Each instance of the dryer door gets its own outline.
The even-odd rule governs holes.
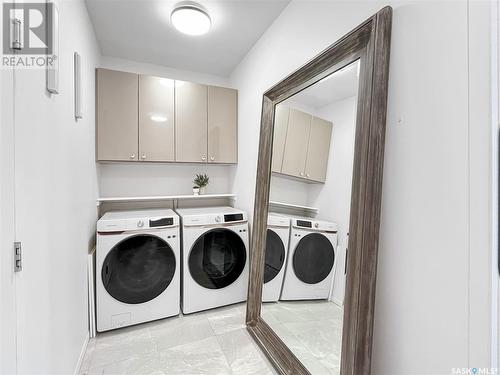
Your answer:
[[[141,234],[126,238],[113,247],[104,260],[101,275],[104,287],[112,297],[121,302],[131,304],[137,304],[149,301],[160,295],[168,286],[174,277],[176,266],[175,254],[170,246],[162,239],[152,235]]]
[[[189,270],[192,277],[199,285],[209,289],[219,289],[228,286],[238,279],[245,267],[247,255],[245,245],[240,236],[231,230],[221,228],[217,228],[204,233],[198,238],[193,246],[189,255],[188,262]]]
[[[278,275],[282,268],[284,264],[285,258],[285,248],[283,242],[279,236],[275,231],[269,229],[267,230],[266,247],[265,259],[264,278],[264,284],[274,279]]]
[[[307,284],[317,284],[326,278],[332,270],[335,259],[335,254],[334,249],[331,243],[324,235],[317,233],[311,233],[306,235],[300,240],[295,249],[293,256],[293,270],[298,279]]]

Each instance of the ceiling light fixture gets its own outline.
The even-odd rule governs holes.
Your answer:
[[[208,13],[201,5],[193,2],[182,2],[177,4],[171,14],[171,21],[174,27],[179,31],[185,34],[196,36],[205,34],[210,30],[211,24],[211,19]]]

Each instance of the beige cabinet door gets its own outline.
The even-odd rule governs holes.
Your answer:
[[[189,82],[176,81],[175,90],[175,142],[176,156],[175,160],[181,162],[207,162],[207,86]]]
[[[141,75],[139,77],[139,161],[175,161],[174,144],[174,81],[164,78]]]
[[[320,182],[325,182],[328,162],[331,139],[332,131],[332,123],[328,121],[315,117],[312,117],[310,134],[309,138],[305,176],[308,179]]]
[[[281,104],[278,104],[275,109],[274,133],[273,138],[272,165],[272,171],[280,173],[282,170],[283,156],[285,147],[290,109],[289,107]]]
[[[282,173],[298,177],[304,178],[307,153],[307,147],[309,136],[312,116],[304,112],[292,108],[290,110],[288,126],[282,166]]]
[[[237,163],[237,141],[237,90],[212,86],[208,86],[208,162],[213,163]]]
[[[96,89],[97,93],[97,160],[104,161],[129,161],[138,160],[138,75],[130,73],[114,71],[105,69],[97,69]]]

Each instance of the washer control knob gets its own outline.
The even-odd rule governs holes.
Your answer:
[[[221,222],[221,217],[220,216],[216,216],[215,219],[216,222],[219,223]]]
[[[319,228],[319,223],[316,223],[314,224],[315,228]]]
[[[144,226],[144,223],[141,219],[139,222],[138,220],[137,227],[139,227],[140,228]]]

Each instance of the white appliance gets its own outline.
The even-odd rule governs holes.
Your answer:
[[[334,223],[308,218],[291,217],[291,224],[289,251],[282,292],[280,300],[328,299],[336,266],[337,225]]]
[[[96,276],[97,302],[97,329],[100,332],[180,314],[180,250],[179,217],[171,210],[144,210],[107,212],[97,223]]]
[[[248,229],[247,214],[243,211],[228,207],[208,207],[204,208],[191,208],[177,209],[182,225],[182,263],[183,267],[182,278],[182,311],[186,314],[239,302],[246,300],[247,293],[249,256],[248,247]]]
[[[290,218],[285,217],[273,214],[269,214],[267,224],[266,250],[265,257],[264,280],[262,294],[262,302],[271,302],[278,301],[280,296],[284,277],[288,250],[290,231]]]

